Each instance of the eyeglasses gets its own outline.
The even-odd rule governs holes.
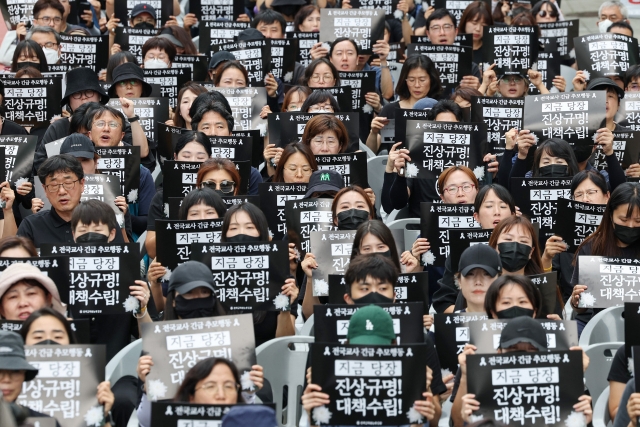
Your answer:
[[[71,98],[76,99],[86,98],[90,98],[94,96],[96,92],[92,90],[86,90],[82,91],[76,92],[71,95]]]
[[[506,77],[502,77],[500,81],[504,84],[516,83],[517,84],[521,83],[523,80],[524,79],[520,76],[510,76]]]
[[[120,123],[113,121],[107,122],[103,120],[95,122],[94,122],[92,127],[97,127],[95,128],[101,129],[105,127],[107,125],[112,129],[116,129],[120,127],[121,125]]]
[[[54,42],[47,42],[39,45],[43,48],[47,48],[51,49],[58,45],[58,43]]]
[[[335,77],[331,74],[322,74],[324,75],[317,74],[313,74],[311,77],[311,81],[315,83],[317,83],[321,81],[325,82],[334,81]]]
[[[298,173],[296,172],[301,171],[303,176],[309,176],[311,175],[313,171],[311,167],[307,166],[300,167],[293,165],[290,166],[285,168],[290,172],[293,173]]]
[[[339,145],[339,142],[337,138],[329,137],[325,139],[321,137],[316,137],[312,139],[311,143],[316,147],[322,147],[325,143],[328,147],[333,148]]]
[[[141,83],[137,80],[126,80],[119,82],[120,86],[128,86],[126,85],[136,86]]]
[[[233,193],[235,188],[235,181],[224,180],[219,183],[219,190],[224,193],[227,194]],[[200,186],[200,188],[209,188],[213,190],[218,189],[218,184],[214,181],[203,181]]]
[[[434,25],[436,26],[429,27],[429,31],[432,32],[439,32],[442,30],[444,30],[444,32],[449,32],[453,30],[455,28],[454,25],[450,24],[445,24],[443,25]]]
[[[451,195],[455,195],[458,191],[461,188],[464,193],[468,193],[470,192],[474,189],[475,185],[471,184],[465,184],[461,186],[452,185],[448,187],[447,186],[444,190]]]
[[[209,382],[204,384],[200,387],[193,390],[195,391],[202,390],[206,393],[212,394],[220,390],[221,386],[222,388],[223,394],[227,395],[231,395],[237,393],[239,389],[239,385],[234,382],[228,381],[221,384],[218,384],[214,382]]]
[[[17,380],[21,378],[21,376],[25,374],[25,370],[0,370],[0,380],[1,380],[6,376],[8,376],[10,380]]]
[[[52,21],[56,24],[57,24],[61,23],[62,19],[61,17],[52,17],[44,16],[46,17],[36,18],[36,19],[42,22],[47,25],[51,23]]]
[[[319,105],[317,104],[310,107],[309,106],[308,112],[312,113],[315,112],[325,110],[332,112],[334,112],[334,110],[332,106],[330,104],[326,105]]]
[[[74,189],[76,184],[79,180],[76,180],[72,181],[68,181],[58,184],[51,184],[45,185],[45,189],[50,193],[55,193],[59,192],[59,191],[62,186],[65,190],[69,191]]]
[[[408,84],[412,86],[416,86],[418,82],[421,85],[419,86],[426,85],[429,81],[430,80],[426,77],[418,78],[413,77],[405,79],[407,83]]]
[[[574,193],[574,200],[584,199],[585,194],[589,198],[590,198],[596,195],[599,191],[598,189],[590,189],[583,192],[578,192]]]

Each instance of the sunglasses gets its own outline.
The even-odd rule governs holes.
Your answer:
[[[235,188],[235,181],[224,180],[219,183],[219,190],[224,193],[227,194],[233,193]],[[209,188],[213,190],[218,189],[218,184],[214,181],[203,181],[201,184],[201,188]]]

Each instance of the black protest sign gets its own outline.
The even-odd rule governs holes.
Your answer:
[[[467,369],[474,374],[467,377],[468,392],[474,394],[481,408],[472,415],[484,418],[491,418],[506,425],[549,426],[563,427],[575,414],[573,407],[584,392],[582,364],[582,350],[542,353],[523,353],[495,355],[467,355]]]
[[[207,79],[208,74],[209,58],[203,55],[195,55],[177,54],[172,63],[172,68],[186,68],[191,70],[191,74],[194,81],[201,81]]]
[[[112,147],[110,148],[96,147],[96,153],[99,157],[97,164],[97,169],[102,173],[117,176],[120,180],[122,190],[121,194],[125,196],[128,203],[137,203],[140,183],[140,147],[134,146],[123,146],[121,147]]]
[[[640,334],[637,333],[637,325],[640,324],[640,303],[632,303],[628,302],[624,304],[625,344],[625,350],[627,357],[631,354],[631,347],[640,346]]]
[[[353,9],[382,9],[387,16],[392,16],[397,7],[399,0],[354,0],[349,3]]]
[[[314,306],[314,331],[315,341],[321,343],[336,343],[345,344],[351,316],[359,309],[367,305],[362,304],[350,305],[344,304],[330,304],[324,305],[318,304]],[[394,330],[397,344],[415,344],[424,343],[423,318],[422,303],[413,303],[397,304],[376,304],[389,313],[393,319]]]
[[[373,113],[373,108],[366,103],[365,95],[368,93],[376,92],[376,71],[355,71],[353,72],[339,72],[340,85],[346,87],[350,87],[352,91],[352,103],[351,107],[353,111],[357,111],[370,114]]]
[[[286,34],[286,38],[297,39],[298,41],[298,49],[296,53],[295,60],[305,67],[309,65],[313,60],[310,53],[311,49],[315,44],[319,42],[319,32],[292,32]],[[297,84],[299,82],[292,82],[293,84]]]
[[[185,129],[167,125],[164,122],[156,121],[157,137],[157,149],[161,166],[167,160],[173,159],[176,145],[180,136]]]
[[[460,46],[472,46],[473,43],[472,34],[460,34],[460,33],[455,36],[453,45]],[[431,43],[430,39],[426,35],[418,36],[412,35],[410,41],[412,43]]]
[[[40,257],[24,258],[0,257],[0,272],[4,271],[6,268],[15,263],[28,263],[37,267],[47,276],[54,281],[59,288],[66,286],[68,287],[70,277],[67,258],[63,256],[38,256]]]
[[[211,145],[212,153],[211,157],[216,158],[225,158],[237,162],[252,161],[252,137],[226,136],[209,136],[209,140]]]
[[[286,226],[288,241],[295,244],[300,254],[302,260],[308,251],[310,252],[309,245],[310,233],[316,231],[326,231],[337,230],[337,226],[334,225],[331,209],[333,199],[319,198],[314,198],[310,199],[305,199],[285,201],[285,210]]]
[[[325,424],[330,425],[390,425],[423,424],[423,418],[413,407],[414,402],[423,399],[422,394],[426,388],[426,366],[427,352],[426,345],[422,344],[391,346],[345,345],[320,343],[313,343],[311,347],[312,383],[319,385],[324,393],[329,395],[330,404],[312,410],[313,425]],[[359,404],[353,405],[356,400]]]
[[[209,427],[220,426],[224,416],[229,410],[235,406],[243,406],[243,404],[235,405],[213,405],[166,401],[151,403],[151,425],[161,425],[164,427]],[[275,412],[275,403],[261,405],[271,407]],[[254,405],[259,406],[262,404],[255,404]]]
[[[455,22],[460,22],[460,19],[464,11],[470,3],[474,2],[470,0],[434,0],[432,5],[435,9],[446,8],[455,18]],[[453,30],[455,31],[455,27]]]
[[[396,121],[394,118],[390,118],[383,128],[380,130],[379,134],[381,138],[381,149],[386,149],[390,151],[392,146],[395,142],[396,134]]]
[[[115,43],[120,45],[122,51],[128,51],[135,56],[139,64],[143,64],[142,51],[142,47],[146,42],[149,39],[156,36],[158,31],[157,29],[147,29],[117,26],[115,29]]]
[[[356,152],[352,153],[347,153],[332,155],[315,155],[319,170],[333,170],[341,174],[344,180],[345,186],[356,185],[365,188],[369,188],[367,172],[367,154],[364,152]]]
[[[287,242],[277,241],[270,242],[240,243],[193,244],[191,259],[205,263],[212,270],[214,284],[216,291],[216,298],[227,310],[258,310],[281,311],[288,310],[290,304],[289,297],[281,293],[281,289],[290,274],[289,268],[288,247]]]
[[[61,61],[65,64],[75,67],[83,67],[92,69],[96,73],[107,68],[107,64],[109,56],[109,36],[75,36],[60,34],[62,39],[61,48]]]
[[[260,117],[260,113],[262,109],[267,103],[267,95],[265,87],[248,87],[246,88],[215,88],[213,89],[223,94],[229,103],[234,117],[234,131],[260,130],[260,136],[266,135],[267,120]]]
[[[143,323],[141,332],[143,353],[153,355],[154,369],[147,375],[145,386],[147,395],[151,401],[169,399],[175,395],[187,372],[199,361],[210,358],[220,358],[233,361],[243,379],[247,379],[252,366],[256,363],[253,318],[251,314],[239,314],[237,315]]]
[[[191,190],[196,189],[197,175],[202,163],[196,162],[186,162],[171,160],[165,160],[163,167],[163,203],[168,203],[168,197],[179,197],[184,198]]]
[[[247,83],[250,86],[263,86],[265,77],[270,70],[270,62],[271,62],[269,45],[267,39],[260,39],[262,40],[242,41],[211,46],[212,52],[225,51],[232,53],[235,57],[247,70],[249,79]]]
[[[504,74],[520,74],[527,75],[528,70],[533,68],[533,64],[537,61],[538,49],[538,40],[537,27],[531,26],[484,26],[482,50],[484,60],[489,64],[496,63],[495,71],[497,76]]]
[[[556,305],[558,301],[557,294],[557,271],[550,271],[552,272],[543,273],[535,275],[527,276],[538,288],[542,297],[542,307],[544,312],[549,313],[554,313],[556,309]]]
[[[313,92],[320,91],[327,92],[331,93],[338,103],[341,112],[343,113],[352,111],[353,107],[352,101],[353,97],[353,89],[349,86],[338,86],[340,87],[315,88],[311,88]]]
[[[12,184],[12,187],[18,186],[29,179],[32,173],[33,161],[36,146],[38,137],[35,135],[0,135],[0,148],[4,148],[4,168],[6,172],[6,180]]]
[[[298,49],[298,44],[297,39],[268,39],[267,48],[270,49],[270,65],[268,71],[272,73],[274,77],[281,80],[287,84],[296,84],[292,81],[293,79],[296,53]]]
[[[323,231],[311,232],[310,237],[310,252],[314,254],[318,264],[318,268],[314,269],[312,273],[313,283],[313,296],[327,296],[329,292],[328,277],[331,274],[345,274],[351,258],[353,242],[356,231],[344,231]]]
[[[452,93],[461,81],[463,77],[471,74],[473,50],[472,47],[451,45],[435,45],[434,44],[409,44],[407,47],[407,56],[418,54],[424,55],[430,58],[433,62],[438,72],[446,94]]]
[[[250,22],[213,21],[200,21],[199,26],[199,52],[209,57],[209,53],[212,46],[221,44],[232,43],[240,32],[250,27]]]
[[[640,92],[625,92],[624,98],[620,100],[619,108],[614,120],[623,126],[628,127],[636,131],[640,131]]]
[[[606,91],[583,91],[579,92],[560,93],[541,95],[534,95],[525,97],[525,103],[523,127],[533,132],[537,143],[552,138],[558,138],[563,139],[573,146],[586,149],[593,146],[596,131],[602,127],[605,119],[606,109]]]
[[[459,261],[462,254],[467,248],[476,244],[488,244],[492,231],[491,229],[457,229],[449,231],[450,252],[451,264],[451,271],[455,272],[459,271],[458,268]]]
[[[268,182],[266,183],[260,183],[258,187],[262,210],[266,217],[270,232],[273,240],[282,240],[287,232],[285,214],[285,201],[302,199],[307,191],[307,184],[292,184]]]
[[[143,129],[147,138],[152,141],[158,140],[158,135],[157,122],[165,123],[169,118],[169,111],[170,99],[165,97],[150,97],[146,98],[134,98],[130,100],[133,104],[134,112],[139,118],[138,122]],[[119,98],[112,98],[107,104],[122,112],[122,107]]]
[[[261,207],[260,198],[258,195],[240,195],[236,196],[223,196],[221,197],[228,209],[234,205],[245,203],[250,203],[260,208]],[[242,170],[239,171],[242,173]],[[245,163],[247,162],[242,162]]]
[[[561,76],[561,66],[562,58],[558,53],[554,51],[538,53],[537,69],[541,74],[541,79],[545,87],[551,92],[558,92],[558,90],[553,84],[553,79],[557,76]],[[529,85],[528,94],[535,95],[540,94],[540,91],[531,82]]]
[[[156,219],[155,225],[156,235],[157,261],[163,266],[167,268],[168,275],[163,276],[163,280],[168,280],[172,271],[179,265],[191,259],[191,245],[195,243],[220,243],[222,224],[222,219],[200,220],[189,221],[185,220],[168,220]]]
[[[561,198],[557,200],[557,208],[556,223],[554,228],[555,234],[561,236],[567,245],[567,252],[574,253],[586,238],[595,232],[600,223],[606,207],[606,205],[599,205]]]
[[[290,143],[300,141],[307,123],[310,120],[318,114],[314,113],[292,112],[281,112],[277,113],[269,113],[268,118],[269,142],[276,145],[278,147],[283,148]],[[349,112],[351,113],[340,113],[332,114],[336,117],[345,125],[349,134],[349,148],[357,147],[359,142],[359,113]]]
[[[509,323],[510,319],[488,319],[469,323],[469,329],[470,343],[476,346],[476,353],[481,354],[489,354],[496,353],[500,345],[500,339],[503,328]],[[565,320],[535,319],[545,329],[547,340],[547,349],[550,351],[568,351],[570,347],[578,345],[578,338],[577,325],[575,321]]]
[[[431,246],[429,251],[422,255],[422,259],[425,265],[431,265],[439,267],[443,267],[450,254],[450,249],[449,244],[452,237],[451,231],[457,231],[457,229],[480,229],[480,226],[473,217],[474,210],[473,205],[463,204],[454,204],[432,203],[420,203],[421,211],[421,237],[427,238]]]
[[[407,120],[428,120],[430,113],[430,109],[426,110],[406,109],[398,109],[395,113],[395,142],[402,142],[406,144],[406,136]]]
[[[131,19],[131,13],[134,7],[140,4],[144,4],[153,7],[156,12],[156,28],[161,27],[169,19],[169,15],[173,15],[173,7],[170,1],[167,5],[167,1],[155,0],[128,0],[125,2],[114,2],[114,9],[115,17],[118,18],[123,25],[128,26]]]
[[[15,30],[16,26],[20,23],[30,24],[33,19],[33,7],[37,0],[0,0],[0,11],[8,30]]]
[[[605,308],[621,305],[628,302],[640,302],[640,296],[634,285],[640,283],[640,260],[613,257],[587,256],[578,256],[579,275],[578,283],[587,286],[587,290],[580,294],[579,308]]]
[[[558,217],[557,208],[558,200],[562,198],[567,199],[571,198],[571,179],[553,178],[511,178],[511,192],[514,197],[515,204],[532,222],[539,224],[539,233],[538,237],[541,248],[545,247],[547,239],[553,235],[556,228],[555,223]]]
[[[231,0],[190,0],[189,7],[189,11],[195,14],[201,24],[208,21],[229,20],[236,21],[240,15],[245,13],[244,6],[242,2]]]
[[[541,34],[541,39],[554,39],[556,43],[558,55],[565,58],[574,47],[574,38],[579,35],[579,19],[562,21],[538,23]]]
[[[624,74],[629,68],[638,63],[638,43],[637,39],[622,34],[614,33],[602,33],[598,34],[579,36],[574,38],[575,56],[578,69],[586,73],[587,81],[598,77],[619,76]]]
[[[263,151],[264,143],[264,139],[261,135],[261,132],[258,128],[257,130],[236,130],[232,131],[231,135],[238,137],[245,137],[250,138],[252,143],[252,147],[251,166],[259,169],[261,163],[264,162]]]
[[[87,319],[81,319],[69,320],[71,330],[75,338],[75,342],[79,344],[90,344],[90,319],[86,318]],[[18,321],[0,320],[0,331],[9,331],[19,333],[23,325],[23,321]],[[11,259],[12,263],[19,262],[27,262],[22,259],[18,259],[0,258],[0,262]],[[65,279],[68,280],[68,272]],[[66,264],[60,263],[61,266]],[[7,266],[3,266],[4,269]],[[53,277],[51,274],[49,277]]]
[[[188,68],[171,68],[169,69],[143,69],[145,81],[150,84],[158,84],[161,88],[161,98],[169,98],[169,105],[172,109],[176,107],[179,90],[188,82],[193,80],[192,71]],[[168,108],[165,111],[168,116]]]
[[[129,287],[140,278],[139,257],[139,244],[122,244],[60,245],[42,244],[40,248],[42,256],[68,256],[69,280],[62,283],[57,283],[62,301],[67,304],[70,312],[75,316],[85,314],[117,314],[131,312],[138,308],[139,304],[137,299],[129,294]]]
[[[622,132],[613,132],[613,147],[615,155],[624,170],[626,169],[631,165],[639,162],[640,154],[640,132],[636,131],[624,131]],[[608,170],[608,167],[604,153],[602,150],[597,150],[594,155],[592,163],[595,168],[599,170]]]
[[[455,373],[458,368],[458,355],[464,350],[464,346],[470,342],[469,323],[486,320],[488,318],[486,313],[470,313],[442,314],[434,314],[435,346],[441,366],[443,370],[448,370],[448,374]]]
[[[440,174],[449,167],[463,165],[469,167],[479,180],[483,178],[485,169],[482,163],[482,156],[481,145],[486,133],[483,123],[471,123],[445,122],[418,120],[407,120],[406,131],[406,139],[405,143],[410,153],[411,161],[407,163],[405,170],[405,177],[429,180],[437,180]]]
[[[20,78],[3,78],[0,80],[4,85],[4,118],[14,121],[23,126],[37,126],[43,123],[49,123],[54,116],[60,113],[60,104],[62,97],[62,84],[61,77],[50,77],[48,78],[30,78],[26,79]]]
[[[473,96],[471,99],[471,122],[484,122],[487,129],[487,148],[489,152],[496,154],[502,155],[505,149],[505,135],[511,128],[522,129],[522,124],[524,113],[524,98],[484,97],[479,97]]]
[[[354,40],[360,47],[360,54],[365,55],[369,55],[373,54],[372,48],[377,41],[383,39],[385,16],[385,11],[380,9],[323,9],[321,11],[321,25],[319,37],[320,42],[332,43],[336,39],[342,37],[346,37]]]
[[[15,321],[6,320],[2,319],[1,321],[0,319],[0,331],[14,332],[19,333],[22,327],[22,321],[15,320]]]
[[[25,346],[25,354],[28,363],[38,369],[38,373],[34,380],[23,383],[21,394],[17,398],[16,403],[53,417],[64,427],[84,427],[90,425],[101,425],[104,417],[104,410],[96,398],[96,391],[99,383],[103,381],[105,372],[106,358],[104,345],[38,345],[36,346]]]

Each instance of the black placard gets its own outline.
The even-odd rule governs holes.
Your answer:
[[[467,248],[476,244],[488,244],[492,231],[491,229],[479,229],[460,229],[450,230],[449,234],[451,266],[451,271],[455,272],[459,271],[458,268],[459,261],[462,254]]]
[[[462,15],[467,6],[473,2],[469,0],[434,0],[432,5],[435,9],[446,8],[455,18],[455,22],[459,22]]]
[[[395,112],[395,142],[402,142],[406,144],[406,140],[407,120],[428,120],[430,113],[431,108],[427,110],[405,109],[397,109]]]
[[[637,327],[640,323],[640,303],[632,303],[628,302],[624,304],[624,314],[625,352],[628,357],[631,353],[631,347],[640,346],[640,334],[637,333]]]
[[[128,26],[131,19],[131,12],[134,7],[139,4],[146,4],[153,7],[155,9],[157,18],[156,21],[156,28],[159,28],[163,26],[169,18],[169,15],[173,15],[173,3],[160,0],[127,0],[126,2],[120,1],[114,2],[114,9],[115,17],[120,19],[120,21],[123,25]]]
[[[153,367],[147,376],[145,385],[147,396],[152,400],[171,399],[176,393],[186,374],[198,361],[212,357],[225,359],[233,361],[244,379],[256,362],[253,318],[251,314],[239,314],[228,316],[143,323],[141,332],[143,353],[153,355]]]
[[[220,92],[226,97],[231,107],[232,113],[234,117],[234,132],[238,131],[259,130],[261,136],[266,135],[267,120],[260,117],[260,113],[262,109],[267,103],[267,95],[265,87],[250,87],[246,88],[214,88],[213,90]]]
[[[36,146],[38,137],[35,135],[2,135],[0,138],[0,148],[4,148],[4,168],[6,172],[5,179],[10,182],[12,187],[17,186],[29,179],[32,173],[33,161]]]
[[[484,97],[479,97],[473,96],[471,99],[471,121],[476,122],[484,121],[487,131],[487,138],[488,150],[492,153],[496,153],[501,156],[505,149],[505,135],[511,128],[523,129],[522,125],[524,113],[524,98]]]
[[[248,73],[249,81],[246,83],[250,86],[263,86],[266,75],[270,70],[270,61],[271,63],[269,44],[265,38],[260,40],[242,41],[211,46],[211,52],[226,51],[232,53],[239,62],[244,66]],[[265,103],[260,108],[267,104]]]
[[[177,54],[172,63],[172,68],[187,68],[191,70],[191,74],[194,81],[201,81],[207,79],[208,74],[209,58],[203,55],[195,55]]]
[[[297,39],[268,39],[267,47],[270,49],[270,65],[268,71],[272,73],[275,78],[279,79],[288,84],[296,84],[292,81],[294,72],[296,52],[298,51],[298,43]]]
[[[157,134],[157,149],[161,166],[167,160],[171,160],[174,158],[175,148],[182,132],[186,131],[186,129],[167,125],[164,122],[156,122]]]
[[[452,204],[434,203],[420,203],[421,211],[421,237],[427,238],[430,244],[430,250],[423,255],[422,259],[425,265],[431,265],[439,267],[444,267],[447,256],[449,258],[450,250],[449,244],[451,237],[450,230],[464,229],[468,229],[472,228],[480,230],[480,226],[473,217],[474,210],[473,205],[467,204]]]
[[[562,57],[555,51],[550,48],[548,52],[538,52],[537,71],[541,72],[541,79],[544,85],[551,93],[558,92],[558,90],[553,84],[553,79],[561,74]],[[528,94],[533,95],[541,94],[540,91],[531,82],[529,85]]]
[[[392,346],[338,345],[323,343],[311,344],[312,383],[320,386],[329,397],[330,404],[310,411],[314,425],[324,424],[333,425],[392,425],[423,424],[423,417],[412,408],[415,401],[424,399],[421,394],[426,390],[426,364],[427,354],[426,345],[422,344]],[[356,409],[351,402],[357,399],[361,403]]]
[[[57,283],[59,289],[62,302],[66,303],[70,312],[75,316],[86,314],[116,314],[132,312],[139,307],[138,300],[131,296],[129,288],[135,281],[140,279],[139,256],[139,244],[116,244],[60,245],[42,244],[40,248],[41,255],[48,256],[68,256],[69,280],[62,283]]]
[[[344,274],[346,271],[351,258],[353,243],[356,231],[319,231],[310,233],[310,252],[314,254],[319,267],[312,271],[313,285],[313,296],[327,296],[329,292],[328,276],[331,274]]]
[[[485,26],[483,36],[482,52],[484,60],[490,64],[495,63],[496,67],[494,69],[497,76],[504,74],[522,74],[526,76],[528,71],[537,60],[538,50],[538,31],[537,27],[531,26]]]
[[[579,274],[578,283],[587,286],[587,290],[580,294],[579,308],[605,308],[622,305],[627,302],[640,302],[640,296],[634,285],[640,282],[640,260],[620,258],[580,255],[578,259]]]
[[[179,91],[186,83],[193,80],[192,74],[192,70],[188,68],[171,68],[169,69],[143,69],[145,82],[152,84],[158,84],[161,88],[161,97],[168,98],[170,107],[174,108],[176,105]],[[168,117],[168,109],[165,109],[166,113]],[[165,121],[169,118],[165,119],[159,121]]]
[[[597,34],[579,36],[574,38],[575,54],[578,69],[586,73],[587,81],[597,77],[618,76],[622,75],[633,65],[637,64],[638,58],[638,43],[637,39],[621,34],[615,33],[601,33]]]
[[[92,69],[96,73],[103,69],[106,69],[109,56],[109,40],[108,36],[74,36],[63,34],[59,34],[62,39],[61,48],[61,61],[65,64],[75,67],[84,67]]]
[[[220,242],[223,219],[197,220],[168,220],[156,219],[155,225],[156,235],[157,261],[163,266],[167,268],[168,275],[163,276],[163,280],[168,281],[171,273],[177,266],[191,259],[191,245],[197,243],[207,244]]]
[[[199,52],[209,57],[213,46],[221,44],[232,43],[239,33],[250,26],[249,22],[214,21],[213,21],[200,21],[199,28]]]
[[[542,297],[542,307],[544,312],[552,314],[555,312],[557,303],[559,302],[557,296],[557,271],[550,271],[552,272],[543,273],[535,275],[527,276],[538,288]]]
[[[104,345],[37,345],[35,346],[25,346],[25,354],[28,363],[39,370],[35,379],[23,383],[21,393],[17,398],[16,403],[53,417],[62,425],[66,427],[72,426],[77,427],[89,425],[86,420],[93,420],[95,424],[100,424],[104,417],[103,408],[98,402],[96,392],[99,383],[103,381],[105,373],[106,357]]]
[[[17,123],[24,126],[37,126],[43,123],[48,123],[52,120],[54,116],[60,113],[60,104],[62,97],[62,84],[61,77],[50,77],[46,78],[18,78],[3,78],[0,80],[4,85],[4,117]]]
[[[167,205],[169,197],[177,197],[184,198],[191,190],[196,189],[197,175],[202,163],[196,162],[187,162],[171,160],[165,160],[163,167],[163,203]]]
[[[331,93],[338,103],[339,108],[341,113],[352,112],[353,108],[352,100],[353,98],[353,89],[349,86],[341,86],[337,87],[310,88],[313,92],[320,91],[327,92]]]
[[[352,101],[351,110],[371,114],[373,113],[373,108],[366,103],[365,95],[368,93],[376,92],[376,71],[355,71],[353,72],[339,72],[340,84],[345,87],[350,87],[352,92]]]
[[[37,267],[56,284],[58,288],[69,285],[69,271],[67,258],[62,256],[38,256],[40,257],[26,258],[0,257],[0,272],[4,271],[9,266],[15,263],[28,263]]]
[[[468,76],[472,74],[472,61],[473,51],[472,47],[451,45],[435,45],[428,43],[423,44],[409,44],[407,47],[407,56],[418,54],[422,54],[430,58],[433,62],[440,76],[440,79],[444,89],[444,94],[451,94],[459,84],[464,76]]]
[[[243,404],[235,405],[211,405],[166,401],[151,403],[151,425],[161,425],[164,427],[207,427],[220,426],[224,416],[229,410],[235,406],[244,406]],[[275,411],[276,407],[275,403],[265,404],[254,404],[254,405],[271,407]]]
[[[614,139],[613,144],[614,152],[623,169],[627,169],[630,165],[639,163],[640,153],[640,132],[636,131],[628,131],[624,132],[613,132]],[[603,150],[597,150],[594,155],[592,163],[595,168],[599,170],[608,170],[607,162]]]
[[[380,9],[337,9],[323,8],[321,11],[321,20],[322,24],[320,29],[319,38],[320,42],[332,43],[336,39],[342,37],[347,37],[354,40],[360,47],[360,54],[365,55],[369,55],[373,54],[372,48],[377,41],[383,39],[385,15],[385,11]]]
[[[363,304],[350,305],[346,304],[329,304],[325,305],[317,304],[314,308],[314,334],[316,342],[345,344],[351,316],[358,310],[367,305]],[[405,304],[376,304],[392,316],[397,344],[415,344],[424,343],[423,318],[422,303],[407,303]]]
[[[157,141],[159,137],[158,135],[157,122],[165,123],[169,118],[169,114],[170,98],[160,97],[149,97],[147,98],[134,98],[130,100],[133,104],[134,110],[134,114],[140,117],[138,121],[143,129],[147,138],[152,141]],[[119,98],[112,98],[107,104],[122,112],[122,108]]]
[[[97,168],[101,173],[118,176],[122,187],[122,193],[126,198],[128,203],[134,203],[138,200],[140,181],[140,147],[134,146],[124,146],[122,147],[114,147],[110,148],[96,147],[96,154],[100,157],[97,162]]]
[[[573,407],[584,392],[582,365],[582,351],[575,350],[566,352],[554,352],[542,354],[522,353],[498,355],[467,355],[467,369],[474,374],[467,376],[468,392],[474,394],[480,408],[473,416],[489,417],[507,425],[523,425],[540,427],[547,426],[565,427],[565,422],[574,414]],[[535,400],[528,397],[532,395],[539,396]]]
[[[332,155],[315,155],[319,170],[333,170],[341,174],[344,180],[345,186],[356,185],[365,188],[369,188],[367,170],[367,153],[363,152],[356,152],[352,153],[347,153]]]
[[[258,195],[240,195],[236,196],[222,196],[222,199],[226,206],[229,208],[234,205],[245,203],[250,203],[260,208],[261,206],[260,199]],[[242,173],[242,170],[239,171]]]
[[[442,314],[434,314],[435,345],[442,369],[449,372],[446,374],[456,373],[458,368],[458,355],[464,350],[464,346],[469,342],[469,323],[485,320],[488,318],[486,313],[470,313]]]
[[[302,260],[309,250],[309,245],[310,233],[314,231],[328,231],[337,230],[337,226],[334,224],[331,209],[333,199],[319,198],[309,198],[311,199],[290,200],[285,202],[285,213],[288,241],[295,244],[300,254]]]
[[[625,92],[624,98],[620,100],[620,105],[614,120],[623,126],[628,127],[636,131],[640,131],[640,92]]]
[[[472,34],[460,34],[460,33],[455,36],[453,44],[457,46],[473,46],[473,41]],[[418,36],[412,35],[410,41],[412,43],[431,43],[430,39],[426,35]]]
[[[541,39],[552,40],[556,42],[557,49],[556,50],[561,57],[567,57],[574,48],[574,38],[579,35],[579,19],[568,20],[553,22],[538,23],[541,34]]]
[[[142,51],[142,47],[146,42],[149,39],[156,36],[158,31],[157,29],[146,29],[116,26],[115,31],[115,36],[114,43],[120,45],[122,51],[128,51],[136,57],[138,64],[143,64]]]
[[[22,23],[28,24],[32,22],[33,18],[33,6],[37,0],[0,0],[0,11],[2,12],[2,16],[9,30],[15,30],[17,24]]]
[[[413,120],[407,120],[406,131],[406,146],[410,152],[411,162],[407,163],[404,177],[435,181],[444,170],[452,166],[464,165],[472,169],[477,178],[481,179],[484,175],[484,167],[482,163],[482,154],[481,145],[487,132],[483,123],[467,123]]]
[[[258,187],[262,210],[265,215],[273,240],[282,240],[287,232],[285,216],[285,202],[289,200],[297,200],[303,198],[307,190],[307,184],[291,184],[267,182],[269,183],[260,183]]]
[[[353,9],[382,9],[387,16],[392,16],[397,7],[399,0],[353,0],[350,4]]]
[[[488,319],[480,321],[468,323],[469,331],[470,343],[476,346],[476,353],[481,354],[489,354],[496,353],[499,347],[502,329],[509,323],[510,319]],[[549,351],[568,351],[570,347],[578,345],[578,338],[577,325],[575,321],[565,320],[535,319],[545,329],[547,338],[547,347]]]
[[[290,276],[288,246],[286,242],[278,241],[271,242],[241,243],[193,244],[191,258],[207,265],[212,271],[218,301],[229,310],[263,310],[278,311],[288,309],[290,304],[289,297],[280,293],[285,281]]]
[[[242,2],[231,0],[190,0],[189,9],[192,13],[194,13],[200,22],[224,20],[229,20],[236,21],[240,15],[245,13],[244,6]]]
[[[588,203],[584,203],[568,199],[561,198],[557,200],[557,207],[556,224],[554,228],[555,234],[561,236],[567,245],[567,252],[572,253],[576,252],[581,243],[589,236],[593,234],[599,225],[607,205],[600,205]]]
[[[263,152],[264,146],[264,139],[261,135],[261,131],[259,130],[233,130],[231,134],[233,136],[250,138],[252,142],[252,151],[251,166],[255,168],[259,168],[261,163],[264,162]]]
[[[77,344],[90,344],[90,319],[86,318],[87,319],[81,319],[69,320],[70,327],[74,335]],[[19,333],[22,327],[23,323],[22,321],[18,321],[0,320],[0,331],[10,331]],[[14,262],[23,262],[24,259],[14,259]],[[7,258],[0,258],[0,262],[9,259]],[[68,273],[65,279],[68,280]],[[48,276],[52,278],[52,275]],[[60,265],[65,265],[61,263]]]
[[[311,49],[315,44],[319,42],[319,32],[289,32],[285,34],[287,38],[296,39],[298,40],[298,50],[296,53],[296,61],[305,67],[309,65],[313,60],[310,53]],[[297,84],[299,82],[292,82],[293,84]]]
[[[226,136],[210,136],[209,139],[212,151],[212,157],[225,158],[235,162],[250,162],[252,159],[252,137]]]

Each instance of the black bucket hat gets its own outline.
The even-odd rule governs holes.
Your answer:
[[[109,96],[100,85],[98,78],[95,72],[88,68],[81,67],[70,70],[66,75],[66,89],[65,94],[60,103],[61,107],[67,105],[72,94],[86,90],[92,90],[96,92],[100,95],[100,103],[104,105],[109,101]]]
[[[137,65],[128,61],[116,67],[113,71],[113,81],[108,92],[111,97],[117,98],[116,89],[116,84],[122,81],[131,80],[140,80],[143,86],[142,97],[149,97],[152,91],[152,86],[144,80],[144,74],[142,69]]]
[[[588,82],[586,90],[606,90],[609,88],[613,88],[616,92],[619,99],[624,98],[625,94],[624,90],[617,85],[611,78],[607,77],[600,77],[592,79]]]
[[[27,362],[24,349],[24,342],[21,336],[15,332],[5,331],[0,331],[0,365],[3,370],[14,371],[25,371],[25,381],[30,381],[35,378],[39,370]]]

